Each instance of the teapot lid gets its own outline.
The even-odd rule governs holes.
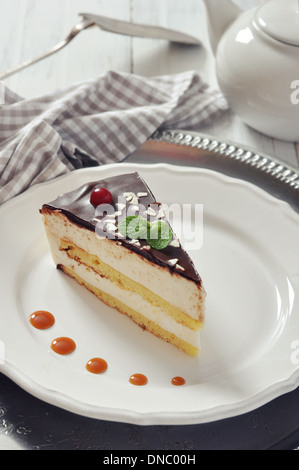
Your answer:
[[[269,0],[257,9],[255,19],[260,29],[273,38],[281,42],[296,46],[299,46],[299,0]]]

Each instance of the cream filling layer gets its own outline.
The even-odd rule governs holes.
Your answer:
[[[60,251],[56,240],[52,238],[51,243],[53,256],[56,264],[61,264],[72,270],[76,274],[83,280],[119,301],[125,305],[138,312],[165,330],[168,331],[187,343],[199,349],[199,333],[177,322],[160,308],[152,305],[139,295],[120,288],[107,278],[102,277],[91,268],[68,257],[64,251]],[[53,248],[56,244],[57,248]]]
[[[121,246],[109,240],[99,238],[96,233],[73,224],[62,213],[54,212],[53,213],[44,215],[45,226],[49,239],[49,232],[58,239],[72,240],[73,243],[84,250],[95,255],[105,263],[134,281],[142,285],[162,298],[171,305],[181,310],[191,317],[197,320],[204,317],[203,304],[205,294],[203,289],[191,281],[175,273],[171,273],[167,270],[156,265],[154,266],[144,258]]]

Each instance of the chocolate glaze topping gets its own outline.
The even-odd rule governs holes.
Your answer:
[[[93,182],[88,183],[73,191],[58,196],[56,200],[43,205],[43,209],[57,210],[61,212],[73,222],[95,232],[100,236],[105,236],[159,265],[167,268],[171,271],[190,279],[200,285],[201,279],[189,255],[182,249],[181,245],[177,246],[170,245],[160,251],[149,246],[146,240],[133,241],[125,238],[117,231],[118,222],[126,215],[140,215],[147,218],[151,222],[161,217],[161,213],[157,216],[150,215],[145,213],[151,206],[158,215],[161,204],[157,202],[149,188],[137,172],[123,175],[116,176]],[[103,187],[110,191],[113,200],[109,207],[101,205],[96,208],[90,203],[90,196],[95,187]],[[132,193],[140,196],[129,201],[123,193]],[[115,218],[105,216],[112,213],[118,214]],[[173,267],[171,261],[178,259],[177,263]],[[169,221],[163,215],[162,219],[170,225]],[[135,211],[138,205],[138,212]]]

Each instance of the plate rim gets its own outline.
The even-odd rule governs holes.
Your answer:
[[[266,173],[274,179],[283,181],[286,185],[299,191],[299,169],[262,151],[258,151],[250,146],[244,146],[229,139],[218,139],[211,135],[194,131],[175,129],[162,129],[157,131],[150,137],[149,141],[165,143],[169,143],[180,146],[207,150],[212,153],[220,155],[224,159],[242,163],[245,167],[250,166],[258,172],[262,172]]]
[[[299,368],[294,372],[288,380],[281,382],[279,389],[275,384],[246,401],[246,405],[241,401],[235,404],[233,413],[230,405],[219,405],[208,410],[200,411],[198,415],[192,411],[188,412],[180,411],[174,416],[172,412],[152,412],[142,411],[142,412],[124,409],[119,410],[115,408],[111,408],[96,406],[96,414],[94,405],[87,405],[82,401],[71,399],[65,394],[47,389],[25,375],[19,370],[10,365],[8,369],[0,370],[4,375],[25,391],[36,398],[57,407],[78,415],[94,419],[144,426],[169,425],[178,425],[183,426],[187,425],[206,424],[240,416],[255,410],[265,405],[271,401],[285,394],[293,391],[298,387],[299,379]],[[259,402],[256,401],[256,397],[259,397]]]
[[[250,399],[234,404],[234,411],[227,405],[220,405],[208,410],[196,412],[177,412],[174,417],[172,412],[159,413],[158,418],[155,412],[124,410],[97,406],[97,413],[95,413],[95,407],[68,397],[62,393],[54,392],[42,386],[7,362],[3,365],[0,364],[0,371],[33,396],[53,405],[77,414],[94,418],[118,422],[123,422],[140,425],[173,424],[179,425],[194,424],[199,424],[216,421],[240,415],[253,410],[265,404],[281,395],[294,390],[299,385],[299,369],[295,370],[289,378],[277,384],[268,387]],[[15,204],[21,199],[29,196],[42,187],[54,185],[66,178],[76,178],[77,173],[93,173],[99,171],[109,171],[109,168],[136,168],[136,163],[114,163],[99,167],[80,169],[46,182],[34,186],[15,198],[3,204],[0,208],[0,212],[11,204]],[[192,168],[199,173],[212,173],[225,182],[244,185],[250,189],[267,198],[267,200],[287,209],[288,214],[299,218],[297,214],[288,203],[271,195],[264,190],[244,180],[228,176],[210,169]],[[138,170],[145,169],[162,168],[179,172],[183,171],[187,173],[191,171],[190,167],[179,166],[166,163],[150,164],[138,164]]]

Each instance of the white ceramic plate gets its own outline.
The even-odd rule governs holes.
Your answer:
[[[89,417],[141,424],[187,424],[208,422],[245,413],[294,388],[299,384],[299,261],[298,257],[299,217],[287,204],[276,199],[251,184],[208,170],[162,165],[139,165],[119,164],[77,171],[51,182],[35,187],[2,207],[0,211],[1,229],[0,235],[1,283],[0,343],[3,359],[0,370],[34,396],[67,410]],[[191,358],[140,329],[127,318],[102,304],[91,294],[55,269],[48,248],[39,212],[41,205],[54,199],[58,194],[75,188],[88,181],[135,170],[141,173],[158,199],[168,204],[175,202],[204,204],[204,233],[202,249],[190,253],[203,279],[207,294],[206,326],[201,335],[202,353],[199,359]],[[56,323],[50,330],[40,331],[33,329],[28,320],[31,313],[39,309],[49,310],[55,315]],[[51,341],[58,336],[68,336],[76,340],[77,348],[70,356],[58,356],[50,348]],[[85,363],[94,356],[104,357],[108,364],[108,371],[98,376],[87,373]],[[139,372],[148,376],[148,384],[143,387],[132,386],[128,380],[130,375]],[[173,387],[170,379],[179,375],[187,380],[183,387]]]

